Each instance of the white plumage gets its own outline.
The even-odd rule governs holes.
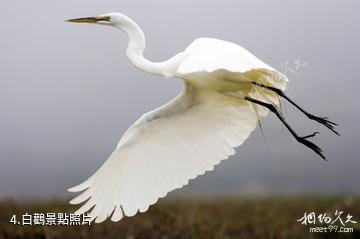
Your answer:
[[[180,188],[199,175],[213,169],[216,164],[234,154],[234,148],[242,144],[256,126],[258,119],[266,114],[267,110],[243,99],[246,95],[279,106],[279,100],[274,92],[252,85],[252,81],[258,82],[284,90],[287,80],[285,76],[258,59],[242,47],[229,42],[208,38],[197,39],[182,52],[165,62],[154,63],[144,59],[142,53],[145,47],[145,40],[141,29],[129,18],[116,12],[93,18],[72,19],[71,22],[94,22],[118,27],[126,31],[130,39],[127,54],[129,58],[138,68],[151,73],[169,77],[175,77],[183,80],[183,88],[179,96],[167,104],[144,115],[129,128],[121,139],[116,149],[98,171],[86,181],[70,189],[73,192],[84,191],[70,202],[74,204],[86,202],[76,213],[84,213],[90,210],[90,215],[98,223],[109,217],[115,222],[126,216],[132,216],[138,212],[144,212],[160,198],[175,189]]]

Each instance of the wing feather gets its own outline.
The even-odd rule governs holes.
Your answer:
[[[239,146],[256,126],[257,121],[255,112],[248,102],[240,103],[216,92],[212,97],[201,97],[187,86],[181,95],[167,105],[143,116],[125,133],[118,147],[100,169],[91,177],[83,183],[69,190],[74,191],[84,191],[70,202],[74,204],[86,202],[76,213],[83,213],[91,209],[90,216],[97,222],[101,222],[111,216],[112,221],[117,221],[126,216],[134,216],[138,211],[144,212],[160,198],[165,196],[168,192],[186,185],[188,181],[208,171],[213,170],[214,166],[224,159],[235,153],[234,147]]]

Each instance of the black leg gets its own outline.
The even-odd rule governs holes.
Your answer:
[[[274,92],[287,100],[298,109],[306,115],[309,119],[314,120],[322,124],[329,129],[335,133],[335,134],[340,135],[334,128],[337,124],[333,122],[329,121],[327,117],[319,117],[311,114],[307,112],[298,105],[293,101],[282,91],[281,90],[274,87],[264,85],[260,83],[256,82],[252,82],[252,84],[260,87],[268,89]]]
[[[301,143],[310,148],[321,157],[326,160],[325,156],[323,154],[321,149],[316,145],[310,141],[307,140],[307,138],[313,137],[320,132],[316,132],[312,134],[302,137],[298,136],[296,132],[289,125],[281,114],[274,105],[257,100],[249,97],[245,97],[244,99],[248,101],[262,106],[265,107],[271,111],[276,114],[276,115],[286,127],[298,142]]]

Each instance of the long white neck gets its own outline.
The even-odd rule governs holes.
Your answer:
[[[145,47],[145,37],[143,32],[139,26],[132,20],[126,16],[126,21],[122,22],[121,26],[117,26],[126,32],[128,36],[129,41],[126,53],[127,56],[132,63],[133,64],[142,71],[157,75],[164,75],[164,66],[163,62],[152,62],[144,58],[143,54]]]
[[[179,53],[167,60],[162,62],[153,62],[148,60],[144,58],[143,54],[145,47],[145,37],[143,32],[139,26],[135,22],[129,18],[125,16],[125,21],[122,21],[121,24],[115,26],[125,31],[128,35],[129,41],[127,49],[126,54],[129,59],[136,67],[145,72],[152,74],[168,77],[176,76],[176,70],[186,55],[184,52]]]

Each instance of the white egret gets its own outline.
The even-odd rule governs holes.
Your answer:
[[[268,110],[274,112],[290,131],[297,141],[307,146],[324,158],[321,149],[307,139],[314,136],[317,132],[301,138],[287,123],[278,109],[282,98],[286,99],[310,118],[323,124],[336,133],[333,127],[334,123],[329,120],[309,114],[288,98],[283,92],[288,80],[286,76],[260,60],[245,49],[233,43],[221,40],[209,38],[196,39],[182,52],[163,62],[152,62],[144,58],[145,40],[144,33],[136,23],[128,17],[119,13],[110,13],[94,17],[71,19],[66,21],[81,23],[94,23],[112,26],[125,31],[129,38],[126,54],[129,59],[136,67],[145,72],[166,77],[180,78],[183,82],[183,88],[180,94],[170,102],[144,115],[125,132],[115,150],[95,174],[79,185],[68,190],[72,192],[84,191],[70,202],[71,204],[86,203],[75,212],[81,214],[91,210],[89,215],[98,223],[110,217],[112,221],[117,221],[126,216],[132,216],[138,212],[144,212],[160,198],[175,189],[183,187],[190,180],[214,168],[216,164],[234,154],[234,148],[242,144],[256,126],[259,119],[267,114]]]

